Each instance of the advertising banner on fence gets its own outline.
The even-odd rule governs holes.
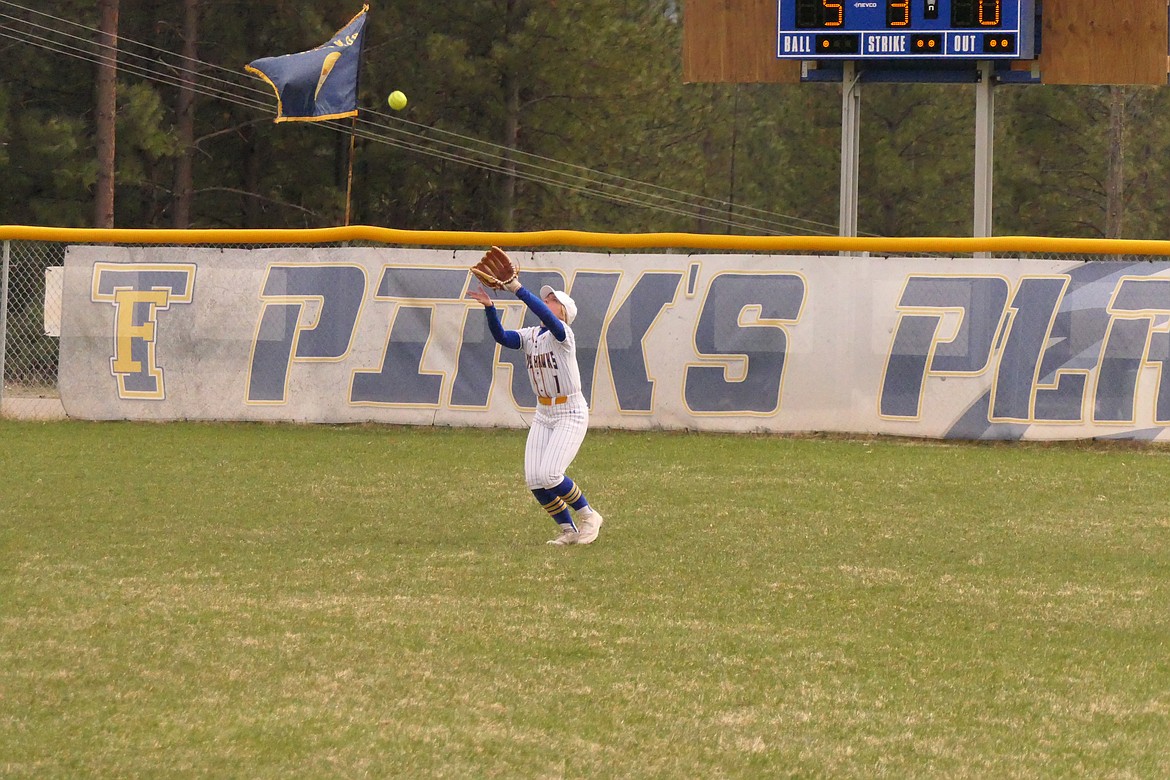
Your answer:
[[[511,252],[530,291],[546,284],[569,291],[579,306],[574,331],[583,388],[595,427],[753,432],[832,432],[972,439],[1167,438],[1170,418],[1170,263],[1000,259],[758,255],[613,254],[578,252]],[[268,420],[522,427],[536,405],[521,352],[501,348],[492,340],[481,305],[468,298],[471,266],[483,251],[382,248],[232,249],[76,246],[66,252],[59,381],[65,412],[82,419],[205,420]],[[539,323],[513,294],[494,294],[505,329]]]

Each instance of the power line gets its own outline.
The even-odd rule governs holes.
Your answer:
[[[800,233],[833,234],[836,226],[739,205],[732,216],[729,202],[639,181],[507,147],[363,108],[353,128],[356,135],[364,140],[438,158],[609,201],[722,224],[730,228],[773,234]],[[116,50],[90,37],[97,29],[5,0],[0,0],[0,7],[6,6],[67,27],[63,29],[20,18],[0,10],[0,37],[56,53],[104,65],[115,59],[120,71],[168,86],[191,89],[202,96],[269,113],[273,92],[264,84],[239,72],[201,60],[185,58],[168,50],[122,37]],[[351,127],[339,120],[314,123],[348,135]],[[87,36],[67,32],[68,27],[83,31]],[[378,117],[378,122],[363,118],[362,114]],[[140,49],[154,55],[139,54]]]
[[[738,220],[724,218],[718,213],[730,206],[727,202],[644,183],[504,147],[484,141],[391,117],[375,112],[367,112],[396,123],[422,128],[431,133],[458,139],[452,142],[391,126],[381,128],[395,134],[393,138],[372,131],[362,135],[369,140],[482,168],[631,205],[706,219],[735,227],[773,232],[796,229],[806,232],[824,232],[806,226],[833,227],[824,224],[750,208],[739,208],[747,213]],[[266,103],[241,100],[239,95],[194,83],[196,77],[202,80],[202,73],[172,63],[169,70],[189,74],[186,80],[173,73],[159,73],[151,69],[157,63],[154,59],[135,54],[126,43],[169,56],[170,51],[129,39],[122,39],[123,46],[117,53],[124,71],[174,86],[188,86],[201,94],[264,110]],[[24,37],[8,36],[12,39],[97,62],[108,62],[110,54],[100,51],[107,47],[88,38],[68,34],[56,29],[18,19],[1,13],[0,18],[6,18],[78,41],[99,51],[70,46],[55,46],[51,38],[34,32],[35,43]],[[271,100],[271,92],[255,83],[245,86],[221,79],[209,79]],[[5,1],[0,4],[15,7],[88,32],[98,32],[92,28]],[[239,74],[211,63],[193,60],[208,70],[219,70],[239,79]],[[505,165],[505,152],[513,153],[512,170]],[[558,172],[542,162],[569,168],[569,172]],[[427,146],[427,142],[450,149],[437,149]],[[146,61],[145,68],[134,60]]]

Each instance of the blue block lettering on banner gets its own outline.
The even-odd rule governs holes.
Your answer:
[[[1063,393],[1057,393],[1061,388],[1056,386],[1043,404],[1039,403],[1040,367],[1061,302],[1070,280],[1066,275],[1048,277],[1026,277],[1020,280],[1010,305],[1003,346],[990,401],[990,420],[1007,422],[1030,422],[1040,414],[1042,405],[1049,419],[1079,419],[1083,393],[1083,375],[1080,388],[1074,387],[1075,381],[1063,382]],[[1061,377],[1073,381],[1077,377]]]
[[[619,409],[623,412],[653,412],[655,383],[649,375],[644,348],[644,339],[666,307],[674,301],[682,277],[681,273],[650,272],[641,275],[606,327],[606,350]]]
[[[687,366],[684,383],[684,395],[687,408],[696,413],[735,413],[774,414],[780,407],[780,392],[788,347],[788,337],[784,325],[797,323],[804,305],[806,282],[796,274],[754,274],[729,272],[716,276],[709,285],[694,337],[696,350],[705,357],[741,358],[744,366],[738,376],[733,376],[729,365],[692,364]]]
[[[981,374],[987,369],[1008,296],[1009,285],[1006,279],[999,277],[910,276],[898,304],[900,314],[883,379],[879,405],[882,416],[916,418],[920,415],[928,376],[957,376]],[[958,327],[952,338],[943,338],[940,329],[947,315],[958,315]]]
[[[349,396],[350,403],[433,407],[440,404],[444,378],[442,372],[426,372],[422,367],[427,348],[435,336],[433,332],[433,317],[436,306],[460,300],[465,292],[468,275],[466,269],[384,266],[374,300],[397,303],[390,316],[390,325],[380,367],[375,371],[360,370],[354,371]]]
[[[246,403],[286,403],[293,362],[338,361],[347,357],[354,336],[356,323],[364,301],[366,284],[365,269],[356,265],[287,265],[273,264],[268,267],[261,293],[262,306],[254,339],[247,384]]]
[[[606,318],[622,274],[614,272],[592,272],[582,271],[575,276],[571,288],[567,291],[578,303],[578,314],[571,327],[576,337],[578,362],[582,391],[587,404],[592,402],[602,330],[606,323]]]
[[[1164,369],[1167,361],[1165,333],[1170,312],[1170,280],[1128,277],[1120,280],[1113,299],[1107,309],[1111,318],[1103,346],[1094,407],[1094,422],[1134,422],[1139,373],[1146,365],[1158,365],[1159,383],[1156,417],[1159,421],[1165,419],[1162,398],[1167,395],[1166,385],[1170,378]],[[1156,321],[1160,321],[1158,337],[1154,333]]]
[[[449,404],[457,408],[482,409],[487,408],[495,373],[496,353],[500,349],[489,332],[482,308],[477,304],[467,308],[462,331],[461,344],[457,357]]]

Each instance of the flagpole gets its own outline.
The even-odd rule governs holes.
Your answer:
[[[245,66],[245,70],[259,77],[274,90],[277,100],[276,122],[289,121],[321,122],[351,117],[349,152],[346,187],[344,225],[350,226],[352,211],[352,186],[356,139],[356,127],[360,63],[366,17],[370,7],[367,2],[358,14],[327,43],[310,50],[287,55],[260,58]]]
[[[345,226],[349,226],[351,219],[351,201],[355,150],[356,120],[356,114],[351,120],[351,126],[349,150],[346,196],[345,207]]]

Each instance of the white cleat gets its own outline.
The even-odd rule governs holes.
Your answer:
[[[548,541],[546,544],[560,546],[569,545],[578,543],[580,532],[574,529],[572,525],[566,524],[558,527],[562,529],[558,536]]]
[[[591,510],[588,514],[581,516],[578,523],[579,531],[577,536],[576,543],[581,544],[588,544],[597,539],[603,520],[602,515],[595,510]]]

